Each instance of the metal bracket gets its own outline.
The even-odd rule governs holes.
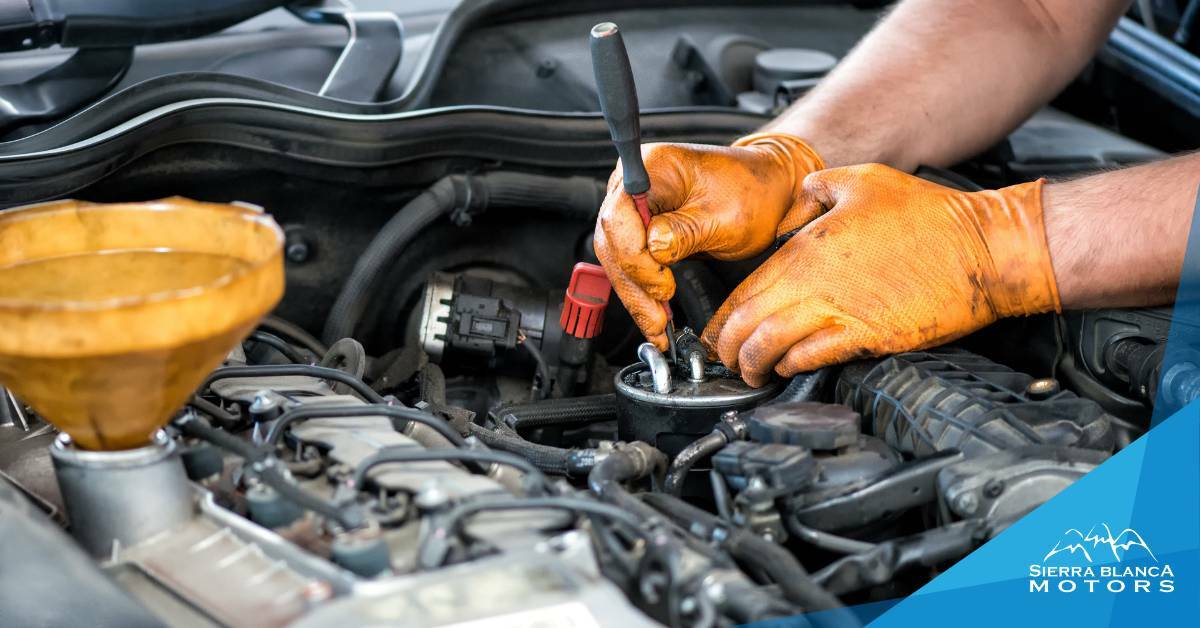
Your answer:
[[[317,93],[320,96],[358,102],[374,102],[378,100],[399,64],[403,53],[404,29],[399,17],[393,12],[380,11],[374,12],[355,11],[351,9],[327,7],[293,8],[293,13],[309,23],[338,24],[345,26],[349,32],[349,40]]]

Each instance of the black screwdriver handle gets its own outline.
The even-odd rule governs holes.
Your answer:
[[[620,31],[615,23],[603,22],[591,28],[590,45],[592,61],[601,108],[623,166],[624,190],[631,195],[646,193],[650,187],[650,181],[641,156],[639,109],[636,90],[628,55]]]

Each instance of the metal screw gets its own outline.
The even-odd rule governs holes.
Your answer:
[[[1057,380],[1053,378],[1042,378],[1031,381],[1026,387],[1026,393],[1030,396],[1036,399],[1045,399],[1059,392],[1060,386]]]
[[[308,244],[302,240],[297,240],[287,244],[285,251],[286,256],[288,260],[294,263],[302,263],[308,260],[311,252]]]
[[[974,513],[978,507],[978,501],[974,493],[969,492],[959,495],[955,500],[955,505],[957,509],[964,514],[969,515]]]
[[[1005,484],[1003,480],[993,479],[985,483],[983,490],[984,495],[989,498],[995,498],[1000,496],[1003,492],[1005,488]]]

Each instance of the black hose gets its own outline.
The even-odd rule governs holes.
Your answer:
[[[201,390],[208,388],[214,382],[224,379],[258,377],[301,376],[306,376],[340,382],[350,387],[369,403],[385,404],[386,400],[360,379],[348,373],[337,369],[304,364],[285,365],[226,366],[214,370],[200,386]]]
[[[526,459],[544,473],[578,476],[588,474],[596,463],[598,451],[593,449],[565,449],[533,443],[514,433],[507,433],[474,424],[468,424],[470,434],[489,447],[516,454]]]
[[[665,454],[646,443],[638,441],[622,446],[606,454],[594,467],[588,475],[588,484],[590,491],[602,500],[637,514],[644,519],[654,517],[657,513],[636,498],[623,487],[624,483],[649,477],[667,464]]]
[[[748,530],[732,526],[713,515],[675,497],[661,493],[642,494],[642,500],[684,529],[696,531],[701,530],[724,549],[740,563],[760,570],[779,586],[785,598],[809,611],[843,608],[841,602],[832,594],[820,587],[797,560],[782,547],[764,539]],[[855,618],[852,623],[829,622],[833,625],[859,625]],[[838,621],[846,621],[847,617],[840,617]]]
[[[723,546],[735,559],[744,564],[754,565],[768,575],[780,588],[785,598],[811,611],[837,609],[844,608],[837,597],[817,584],[810,575],[785,548],[742,529],[740,534],[731,534],[726,540]],[[845,626],[858,624],[856,620],[853,624],[832,621],[832,625]]]
[[[517,431],[552,426],[575,426],[616,419],[617,414],[615,394],[606,394],[557,399],[550,399],[537,402],[509,405],[497,409],[493,414],[499,422]]]
[[[794,402],[818,400],[831,380],[835,367],[823,367],[813,371],[799,374],[792,378],[782,392],[764,405]]]
[[[356,505],[350,505],[344,508],[323,499],[304,490],[287,478],[280,469],[282,463],[276,463],[273,458],[253,467],[262,482],[273,489],[282,497],[325,518],[336,522],[348,531],[364,527],[366,523],[366,517]]]
[[[199,410],[208,415],[224,429],[231,429],[239,423],[239,418],[218,405],[207,400],[198,395],[194,395],[188,404],[194,408]]]
[[[380,277],[392,261],[417,234],[453,209],[457,200],[455,180],[452,176],[440,180],[406,204],[381,228],[368,246],[359,257],[330,310],[322,335],[324,341],[329,345],[342,337],[353,337]]]
[[[671,269],[678,287],[675,297],[684,315],[689,326],[699,333],[706,327],[720,305],[728,291],[718,276],[709,268],[705,262],[697,259],[688,259],[673,265]]]
[[[257,330],[248,335],[247,340],[260,343],[269,346],[290,362],[294,364],[309,364],[310,360],[306,358],[296,350],[296,348],[277,336],[268,332]]]
[[[343,337],[353,337],[372,297],[377,295],[378,283],[390,264],[417,235],[441,216],[457,211],[469,215],[491,208],[511,208],[540,209],[589,220],[593,218],[604,196],[604,187],[594,179],[583,177],[564,178],[511,172],[492,172],[477,176],[450,175],[441,179],[402,207],[380,230],[360,256],[332,307],[322,335],[326,342],[331,343]]]
[[[451,460],[485,462],[506,465],[524,472],[530,484],[536,486],[536,492],[543,495],[548,494],[548,482],[542,472],[526,459],[501,451],[462,449],[423,449],[401,446],[393,446],[381,449],[358,463],[352,478],[353,486],[361,488],[364,484],[367,472],[374,466],[388,463]]]
[[[671,463],[664,482],[664,491],[669,494],[678,496],[691,469],[697,462],[712,455],[723,447],[729,442],[725,433],[719,430],[714,431],[692,442],[679,452]]]
[[[270,457],[270,453],[267,449],[256,446],[223,430],[206,425],[200,420],[193,418],[185,418],[174,423],[175,427],[184,435],[201,439],[229,452],[249,462],[261,462]]]
[[[299,345],[308,350],[319,358],[327,354],[328,348],[315,337],[298,325],[276,316],[268,315],[259,322],[258,327],[278,335],[289,338]]]
[[[209,426],[194,417],[174,423],[176,428],[184,435],[203,440],[245,460],[257,474],[262,482],[273,489],[283,498],[305,509],[336,522],[348,530],[362,527],[366,524],[365,515],[355,506],[343,508],[309,493],[290,481],[280,470],[280,465],[268,450],[256,446],[227,432]]]
[[[714,469],[709,471],[709,478],[713,494],[713,500],[718,516],[726,522],[733,522],[734,518],[733,503],[729,489],[723,476]]]
[[[456,537],[464,519],[484,511],[495,511],[541,509],[553,509],[602,517],[624,525],[631,531],[644,538],[648,536],[646,531],[642,529],[642,521],[632,514],[613,505],[585,499],[566,497],[539,497],[516,500],[476,500],[460,504],[437,520],[436,528],[431,531],[427,538],[447,540]],[[440,566],[444,557],[443,553],[423,553],[421,563],[422,568],[431,569]],[[424,557],[431,554],[435,559],[431,562],[426,562]]]
[[[466,443],[462,436],[451,428],[445,421],[417,409],[386,405],[349,405],[305,404],[287,411],[275,420],[263,443],[272,448],[278,444],[284,432],[294,423],[315,418],[347,418],[373,416],[381,416],[419,423],[431,427],[456,447],[464,447]]]

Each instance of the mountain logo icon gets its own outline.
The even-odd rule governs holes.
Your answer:
[[[1073,555],[1080,554],[1088,563],[1105,558],[1105,550],[1109,550],[1117,562],[1121,562],[1133,547],[1142,549],[1133,551],[1143,551],[1157,563],[1158,560],[1143,537],[1136,531],[1131,528],[1125,528],[1115,535],[1108,524],[1102,523],[1092,527],[1085,533],[1075,528],[1068,528],[1059,540],[1042,559],[1043,564],[1055,555],[1066,553]]]

